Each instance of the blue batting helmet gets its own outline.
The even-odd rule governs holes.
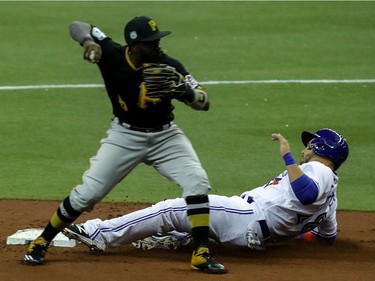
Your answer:
[[[323,128],[313,133],[305,131],[302,132],[301,137],[303,143],[306,147],[309,141],[311,141],[310,147],[312,151],[316,154],[321,156],[328,157],[333,163],[336,171],[347,158],[349,154],[349,147],[347,142],[345,138],[335,131],[331,129],[327,128]]]

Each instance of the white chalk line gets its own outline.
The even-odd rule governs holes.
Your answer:
[[[348,79],[340,80],[325,79],[321,80],[251,80],[229,81],[212,81],[200,82],[200,84],[205,85],[235,84],[330,84],[353,83],[375,83],[375,79]],[[84,88],[104,88],[104,84],[62,84],[60,85],[35,85],[13,86],[0,86],[0,90],[21,90],[44,89],[53,89]]]

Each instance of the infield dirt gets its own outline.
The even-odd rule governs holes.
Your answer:
[[[49,280],[62,281],[124,280],[147,281],[180,281],[197,279],[202,280],[229,280],[233,281],[280,280],[290,281],[299,280],[308,280],[373,281],[375,277],[375,212],[350,212],[338,211],[338,217],[339,231],[336,245],[328,247],[304,243],[298,240],[294,240],[282,245],[275,246],[262,252],[258,252],[243,248],[237,248],[226,246],[212,245],[211,250],[215,258],[226,266],[230,272],[220,276],[201,273],[190,270],[189,263],[192,249],[189,247],[175,251],[158,250],[142,251],[128,245],[118,248],[112,248],[103,254],[91,254],[83,244],[72,248],[51,247],[48,251],[46,257],[46,264],[42,266],[31,266],[23,264],[23,256],[27,247],[23,245],[6,245],[6,238],[20,229],[44,227],[50,216],[60,203],[56,201],[34,201],[0,200],[0,232],[2,243],[0,249],[0,281],[45,281]],[[99,203],[93,212],[81,216],[77,222],[82,222],[89,219],[98,217],[104,219],[115,217],[148,206],[144,204],[125,204]]]

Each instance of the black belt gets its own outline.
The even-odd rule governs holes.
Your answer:
[[[265,240],[269,238],[270,236],[270,232],[268,226],[266,222],[266,220],[262,220],[258,221],[259,224],[262,232],[263,238],[263,240]]]
[[[163,125],[151,128],[146,128],[131,126],[127,127],[131,130],[136,131],[149,133],[150,132],[158,132],[166,130],[172,126],[169,124],[165,124]]]
[[[163,131],[168,129],[172,126],[171,125],[170,123],[165,124],[155,127],[150,128],[138,127],[130,125],[124,122],[120,121],[119,124],[122,126],[134,131],[142,132],[147,133],[151,133]]]
[[[261,220],[257,222],[259,223],[262,233],[264,241],[265,240],[269,238],[270,236],[270,232],[268,226],[266,222],[266,220]],[[249,196],[247,200],[248,203],[250,204],[254,202],[255,202],[253,198],[254,197]]]

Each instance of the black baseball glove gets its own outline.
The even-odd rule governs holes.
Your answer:
[[[172,67],[166,64],[144,64],[142,70],[143,79],[145,84],[146,90],[146,96],[153,98],[167,98],[171,99],[176,98],[180,98],[186,94],[188,87],[184,81],[184,77]]]

